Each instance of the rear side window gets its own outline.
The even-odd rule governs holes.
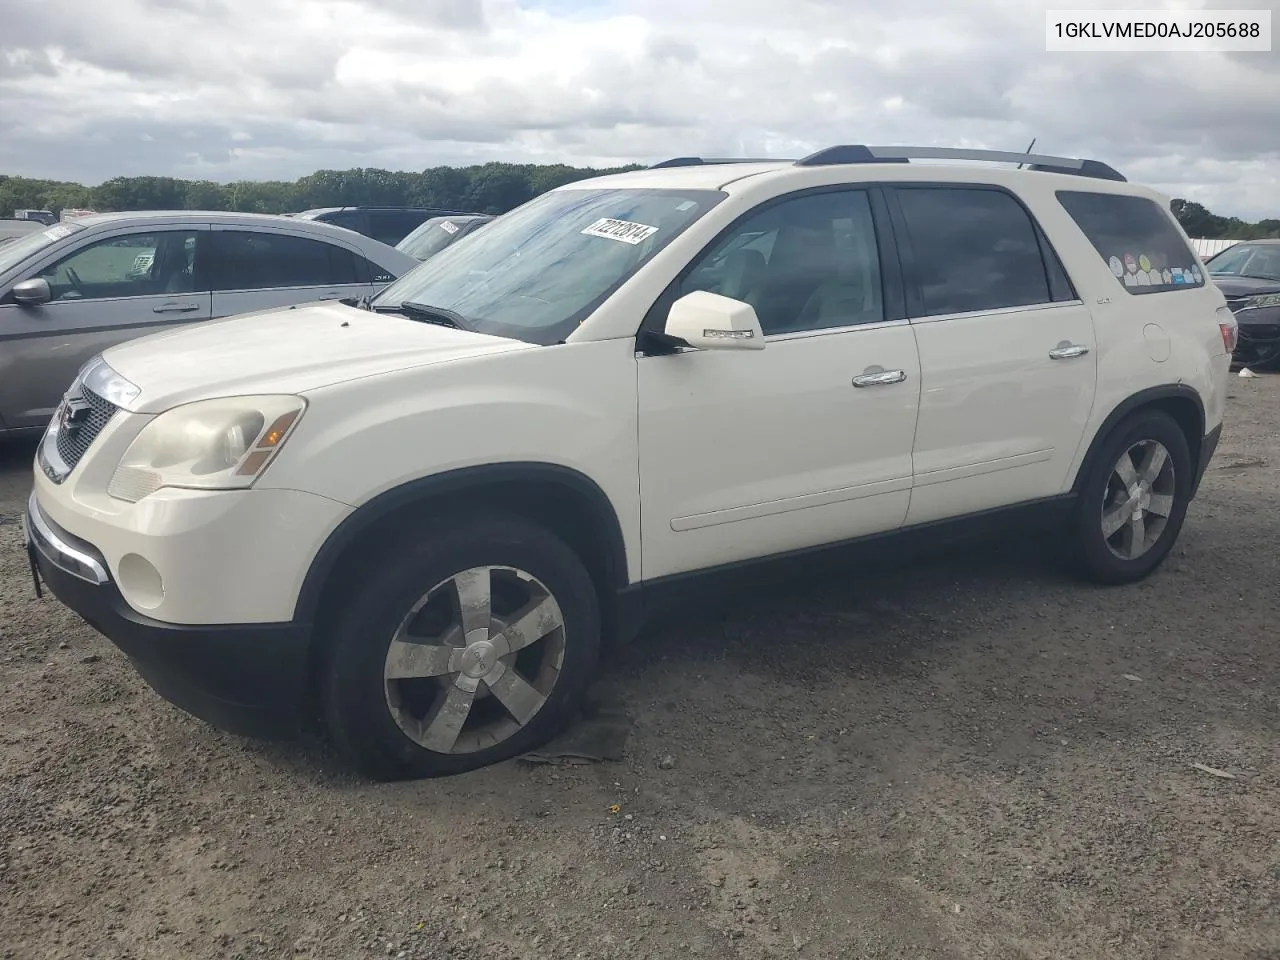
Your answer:
[[[1170,214],[1152,200],[1142,197],[1071,191],[1057,191],[1059,201],[1089,240],[1110,271],[1129,293],[1137,295],[1202,287],[1206,281],[1192,251],[1176,228]]]
[[[381,211],[369,213],[370,224],[369,235],[373,238],[390,246],[396,245],[428,218],[426,213],[405,211]]]
[[[360,282],[355,255],[344,248],[313,239],[283,234],[234,231],[215,231],[216,253],[213,260],[216,291],[344,285]]]
[[[912,312],[918,316],[933,316],[1003,309],[1054,302],[1050,281],[1037,230],[1027,213],[1015,199],[1002,191],[974,188],[899,188],[896,192],[913,254],[908,278],[918,292],[919,303]]]
[[[357,232],[362,232],[364,227],[364,218],[359,211],[339,211],[320,215],[316,219]]]

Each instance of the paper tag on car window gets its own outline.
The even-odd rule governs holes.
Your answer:
[[[458,232],[459,228],[455,223],[446,220],[441,222],[440,226],[445,232],[452,235]]]
[[[50,240],[58,240],[70,235],[74,232],[69,226],[63,225],[56,225],[44,231],[44,236]]]
[[[623,220],[608,218],[601,218],[581,231],[583,235],[592,236],[615,240],[634,245],[639,244],[658,231],[658,227]]]

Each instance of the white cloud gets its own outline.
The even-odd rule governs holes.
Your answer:
[[[112,175],[153,173],[221,179],[294,178],[322,167],[381,166],[404,169],[496,159],[602,165],[681,155],[797,155],[837,142],[959,144],[1020,149],[1034,136],[1042,151],[1098,157],[1171,194],[1196,198],[1217,212],[1253,217],[1280,215],[1280,101],[1276,55],[1048,54],[1043,50],[1045,6],[1007,0],[693,0],[111,0],[43,0],[6,11],[0,66],[0,171],[96,182]]]

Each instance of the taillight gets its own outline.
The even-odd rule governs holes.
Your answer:
[[[1238,322],[1229,307],[1222,306],[1217,309],[1218,317],[1218,323],[1225,350],[1229,354],[1234,353],[1238,343]]]

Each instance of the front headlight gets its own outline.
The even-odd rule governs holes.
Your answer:
[[[253,483],[287,439],[305,409],[305,400],[295,396],[256,396],[198,401],[170,409],[146,425],[125,452],[107,488],[110,496],[133,503],[164,487],[176,487],[223,490],[247,488]]]

